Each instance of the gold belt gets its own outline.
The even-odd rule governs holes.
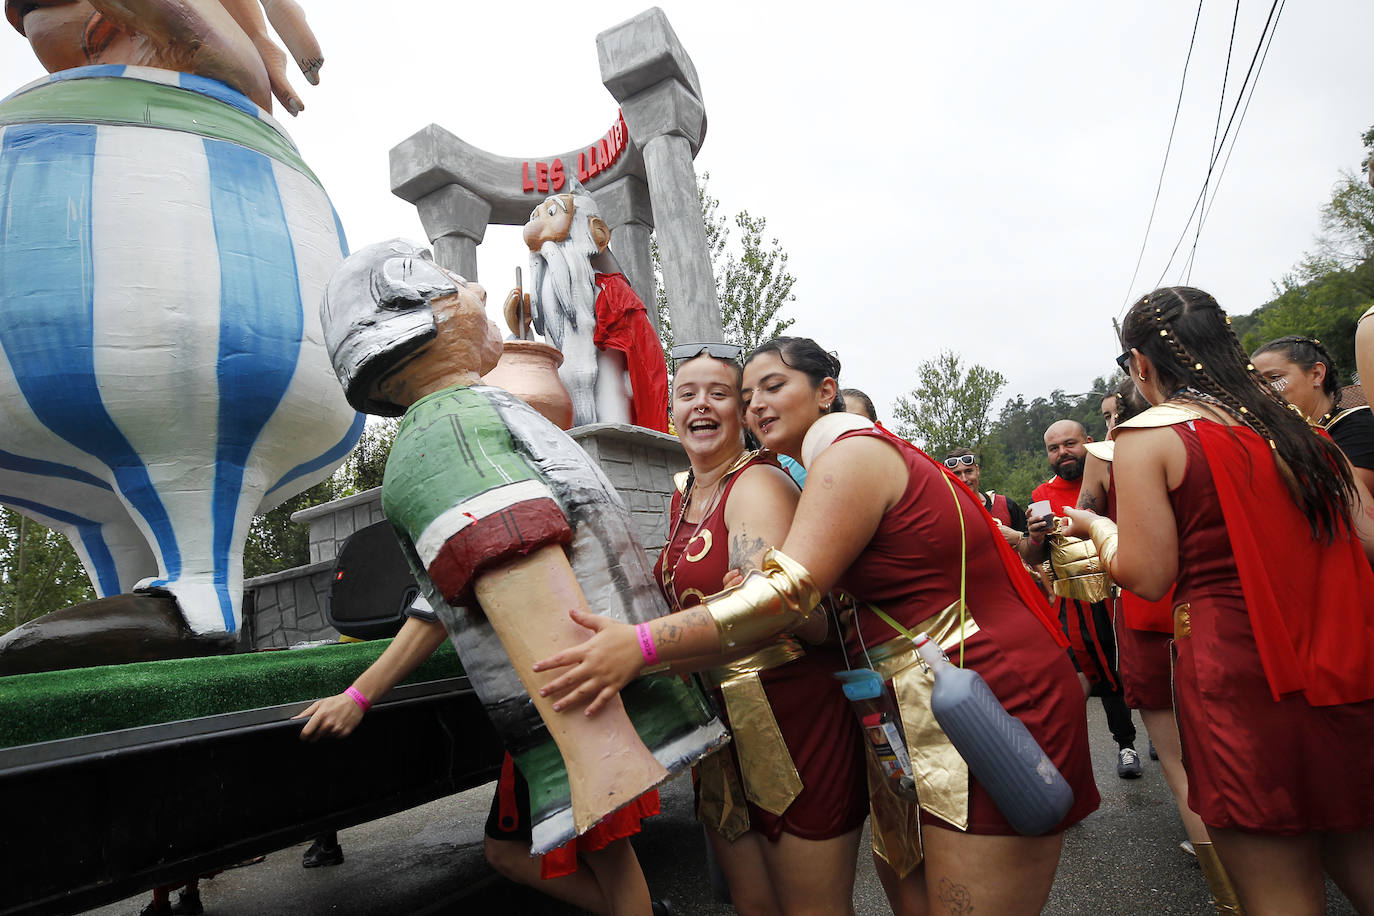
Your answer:
[[[919,807],[960,828],[967,829],[969,810],[968,766],[935,720],[930,706],[934,675],[922,666],[914,645],[904,637],[898,637],[869,650],[868,659],[880,676],[893,682],[918,792]],[[878,770],[872,747],[868,747],[873,849],[903,877],[923,861],[918,829],[911,829],[920,822],[914,806],[894,794]],[[966,610],[961,618],[958,600],[931,617],[908,628],[915,632],[925,632],[954,659],[961,642],[979,631],[977,623]]]
[[[705,758],[698,767],[698,818],[731,841],[750,828],[746,800],[779,817],[803,790],[802,782],[784,740],[758,673],[789,663],[805,654],[804,648],[795,639],[783,638],[728,664],[704,673],[703,678],[722,692],[739,765],[737,771],[729,754],[723,749]]]
[[[1191,633],[1190,603],[1182,603],[1173,608],[1174,639],[1181,639],[1189,637]]]

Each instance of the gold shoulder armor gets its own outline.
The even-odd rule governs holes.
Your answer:
[[[1117,430],[1137,428],[1155,428],[1174,425],[1198,419],[1205,419],[1205,415],[1191,408],[1172,403],[1166,403],[1150,408],[1134,417],[1119,424]]]
[[[1110,441],[1104,441],[1102,442],[1094,441],[1085,443],[1085,448],[1088,453],[1101,460],[1109,463],[1112,461],[1114,450],[1114,443]]]
[[[673,482],[675,487],[679,494],[685,494],[687,483],[690,476],[690,471],[684,470],[673,475]]]

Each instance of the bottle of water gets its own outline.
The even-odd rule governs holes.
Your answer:
[[[940,647],[922,632],[913,640],[918,653],[934,674],[932,710],[937,721],[966,762],[973,776],[985,787],[1010,824],[1019,834],[1032,836],[1046,833],[1062,820],[1074,801],[1073,791],[1024,725],[1004,709],[986,683],[976,672],[951,665]]]

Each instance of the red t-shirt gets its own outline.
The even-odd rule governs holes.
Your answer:
[[[1082,483],[1082,478],[1072,481],[1067,481],[1056,475],[1035,488],[1032,493],[1032,501],[1050,500],[1052,512],[1057,515],[1063,515],[1064,507],[1075,508],[1077,503]]]

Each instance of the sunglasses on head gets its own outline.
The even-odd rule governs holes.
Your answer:
[[[705,354],[715,358],[728,361],[737,361],[742,353],[742,347],[733,344],[723,343],[689,343],[672,346],[668,354],[675,363]]]
[[[1115,361],[1122,373],[1129,375],[1129,362],[1132,357],[1132,352],[1128,349],[1116,357]]]
[[[961,455],[957,456],[947,457],[944,461],[945,466],[951,469],[956,469],[961,466],[971,466],[975,465],[975,456],[971,455]]]

